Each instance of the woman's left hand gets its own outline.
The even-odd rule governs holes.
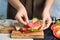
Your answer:
[[[45,13],[44,11],[42,15],[43,19],[43,28],[42,26],[41,30],[45,30],[45,29],[49,28],[50,24],[51,24],[52,20],[50,16],[50,13],[45,11]]]

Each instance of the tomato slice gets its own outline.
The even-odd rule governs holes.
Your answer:
[[[33,22],[29,22],[27,25],[28,28],[30,28],[34,27]]]
[[[26,33],[33,32],[31,31],[26,28],[22,28],[22,31]]]
[[[32,24],[35,26],[39,26],[40,25],[40,21],[37,21]]]
[[[33,24],[33,22],[29,22],[27,26],[28,28],[32,28],[37,26],[40,25],[40,22],[38,21],[34,22]]]

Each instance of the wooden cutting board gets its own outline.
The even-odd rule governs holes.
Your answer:
[[[42,38],[43,40],[44,36],[44,32],[43,31],[35,32],[27,33],[23,33],[19,31],[12,31],[11,36],[11,38]]]
[[[5,33],[3,34],[7,33],[5,34],[10,33],[14,30],[16,29],[13,27],[6,27],[1,29],[0,28],[0,33]]]

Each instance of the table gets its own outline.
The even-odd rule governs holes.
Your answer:
[[[14,39],[10,38],[10,34],[1,34],[0,32],[0,40],[34,40],[32,39]]]
[[[44,32],[45,36],[44,34],[45,38],[43,39],[41,39],[37,38],[39,39],[34,38],[34,39],[35,40],[59,40],[53,36],[51,31],[49,27],[48,29],[44,30]],[[33,39],[14,39],[10,38],[10,34],[1,34],[0,32],[0,40],[33,40]]]
[[[50,27],[51,27],[51,25],[48,29],[44,30],[44,39],[41,39],[37,38],[39,39],[34,38],[34,39],[35,40],[58,40],[58,39],[54,37],[52,33]],[[10,38],[10,34],[0,34],[0,40],[33,40],[33,39],[14,39]],[[16,21],[15,20],[15,22],[16,22]]]

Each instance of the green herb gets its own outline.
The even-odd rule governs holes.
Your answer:
[[[60,20],[58,20],[54,23],[57,24],[60,26]]]

